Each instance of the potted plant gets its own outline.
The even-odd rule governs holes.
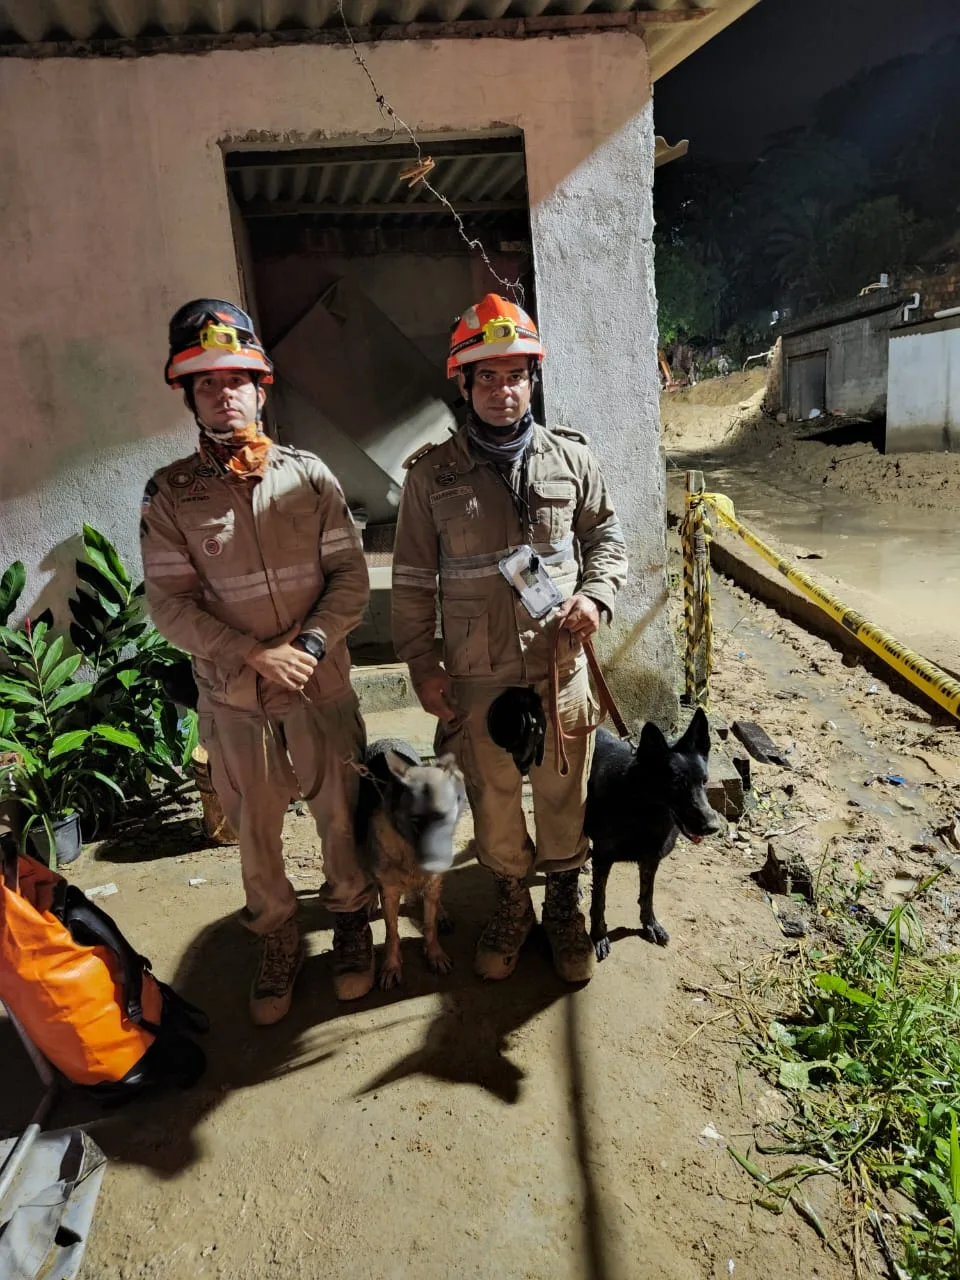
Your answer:
[[[134,732],[99,722],[89,727],[69,727],[81,701],[91,694],[93,682],[73,680],[82,656],[63,657],[63,636],[48,641],[48,626],[43,620],[31,625],[29,618],[22,633],[0,626],[0,641],[9,663],[0,680],[0,751],[13,753],[15,761],[0,773],[0,800],[14,796],[24,816],[20,845],[30,837],[35,851],[52,865],[72,861],[81,851],[80,812],[93,806],[91,786],[105,787],[123,797],[123,791],[108,774],[110,747],[126,752],[142,749]]]
[[[70,601],[69,643],[76,652],[64,658],[64,638],[53,634],[49,610],[20,629],[8,625],[26,585],[23,562],[13,562],[0,577],[0,738],[14,765],[0,771],[0,825],[5,794],[44,857],[55,843],[55,827],[62,823],[61,846],[71,838],[73,848],[60,853],[62,862],[79,850],[78,813],[88,839],[111,829],[119,804],[129,799],[153,802],[160,786],[180,787],[197,741],[197,713],[178,709],[167,689],[168,673],[185,658],[150,627],[143,615],[143,584],[135,585],[112,544],[104,535],[84,523],[82,536],[83,558],[77,561],[77,591]]]

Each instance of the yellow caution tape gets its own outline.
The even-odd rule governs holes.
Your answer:
[[[898,673],[955,717],[960,719],[960,683],[935,665],[909,649],[887,632],[871,623],[777,553],[737,520],[733,503],[725,495],[702,492],[688,495],[688,503],[692,506],[701,501],[708,504],[715,510],[721,521],[737,533],[739,537],[807,597]]]

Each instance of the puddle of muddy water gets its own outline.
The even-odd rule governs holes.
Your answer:
[[[921,812],[925,806],[922,787],[909,775],[904,786],[896,786],[879,781],[890,775],[904,776],[905,761],[884,753],[864,732],[843,701],[824,693],[824,682],[813,673],[797,669],[797,657],[774,638],[766,634],[722,583],[715,580],[711,604],[717,632],[715,648],[719,661],[737,662],[736,653],[742,650],[759,663],[767,673],[772,687],[792,692],[834,727],[823,729],[824,734],[839,740],[844,749],[840,757],[825,764],[831,780],[865,812],[883,816],[907,843],[919,843],[927,836]],[[846,834],[848,826],[840,819],[818,823],[818,835],[824,842],[833,836]],[[905,808],[897,801],[906,801],[913,808]]]
[[[915,510],[907,504],[885,506],[852,500],[849,495],[811,485],[796,477],[771,476],[763,462],[728,463],[702,455],[689,464],[703,470],[707,489],[726,494],[733,501],[739,518],[762,536],[769,534],[786,548],[820,552],[823,561],[803,561],[799,566],[816,578],[821,571],[877,598],[880,613],[873,620],[895,633],[905,628],[903,638],[935,660],[954,666],[949,655],[959,653],[957,642],[960,631],[960,539],[952,510]],[[680,474],[671,472],[671,484],[683,483]],[[673,461],[682,468],[685,460],[677,455]]]

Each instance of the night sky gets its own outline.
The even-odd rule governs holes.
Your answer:
[[[855,72],[905,53],[920,53],[944,38],[960,35],[960,0],[760,0],[759,4],[658,83],[655,89],[655,128],[671,143],[689,137],[691,157],[746,161],[757,155],[772,133],[807,122],[812,106],[825,92],[847,81]]]

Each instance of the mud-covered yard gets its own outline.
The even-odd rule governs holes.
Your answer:
[[[758,1205],[757,1187],[729,1155],[786,1114],[786,1098],[745,1064],[735,992],[751,973],[797,947],[750,874],[763,864],[768,845],[807,861],[819,883],[821,907],[792,906],[813,941],[827,937],[850,901],[879,918],[933,867],[949,867],[923,908],[928,943],[944,951],[960,945],[960,882],[950,841],[960,760],[956,730],[730,585],[715,579],[716,669],[711,707],[716,721],[757,720],[783,749],[788,767],[753,764],[754,791],[743,820],[696,848],[682,840],[657,881],[658,915],[672,935],[663,950],[638,938],[635,871],[615,868],[607,904],[613,951],[587,988],[571,993],[554,980],[543,941],[533,935],[513,980],[483,986],[471,976],[472,945],[493,898],[488,878],[465,850],[445,893],[457,927],[447,945],[457,967],[449,978],[433,978],[420,960],[416,913],[405,919],[404,986],[344,1008],[333,1001],[329,969],[330,921],[315,897],[320,873],[310,819],[290,812],[286,842],[311,950],[289,1019],[265,1031],[249,1026],[245,1004],[255,951],[233,916],[241,897],[236,850],[203,847],[195,809],[185,808],[119,842],[89,849],[69,875],[84,888],[114,881],[119,891],[103,903],[158,971],[212,1015],[208,1073],[194,1090],[140,1102],[109,1116],[69,1095],[55,1113],[55,1124],[84,1122],[110,1159],[83,1274],[86,1280],[298,1277],[547,1280],[741,1280],[847,1280],[855,1274],[845,1249],[850,1213],[830,1178],[817,1187],[817,1212],[835,1253],[792,1208],[777,1217]],[[0,1021],[0,1130],[12,1132],[27,1119],[39,1090],[9,1025]],[[409,710],[370,717],[369,734],[429,741],[430,721]]]

